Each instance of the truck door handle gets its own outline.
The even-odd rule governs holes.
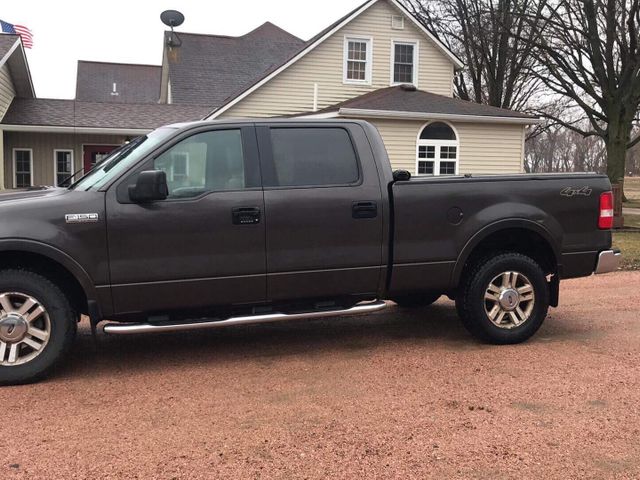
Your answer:
[[[256,207],[236,207],[232,209],[232,223],[235,225],[249,225],[256,224],[260,223],[261,213],[260,208]]]
[[[352,206],[352,215],[354,219],[376,218],[378,209],[376,201],[361,201],[357,202],[354,202]]]

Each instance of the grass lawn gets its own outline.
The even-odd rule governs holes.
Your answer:
[[[622,251],[622,259],[621,268],[624,270],[640,270],[640,232],[614,232],[613,237],[613,245]]]
[[[640,208],[640,177],[625,177],[624,190],[628,201],[623,204],[624,207],[635,208]]]

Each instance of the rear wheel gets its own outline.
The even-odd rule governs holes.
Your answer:
[[[405,308],[410,308],[425,307],[430,305],[436,302],[440,298],[441,294],[433,292],[423,292],[425,293],[400,296],[396,297],[392,299],[398,306]]]
[[[531,258],[517,253],[505,253],[478,261],[463,281],[456,303],[457,310],[466,328],[475,336],[487,342],[498,344],[513,344],[523,342],[532,336],[541,326],[547,314],[549,303],[549,292],[543,268]]]
[[[47,279],[35,273],[21,270],[0,270],[0,384],[15,384],[31,382],[44,377],[66,353],[74,340],[77,326],[77,319],[67,299],[57,286]]]

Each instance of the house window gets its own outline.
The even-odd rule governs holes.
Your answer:
[[[33,186],[33,172],[32,149],[14,149],[14,188],[24,188]]]
[[[356,83],[371,84],[372,51],[372,42],[370,38],[353,38],[345,37],[344,68],[344,83]]]
[[[459,141],[455,132],[451,126],[443,122],[433,122],[424,127],[419,136],[417,148],[417,173],[420,175],[456,175],[458,172],[459,148]]]
[[[54,150],[55,180],[55,186],[62,187],[67,187],[70,183],[70,178],[73,174],[73,150]]]
[[[417,84],[417,62],[418,42],[410,42],[392,41],[392,84]]]
[[[181,181],[189,177],[189,154],[186,152],[173,152],[172,157],[171,176],[170,174],[171,181]]]

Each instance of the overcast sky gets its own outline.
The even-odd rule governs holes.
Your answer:
[[[75,92],[76,60],[89,60],[160,65],[162,57],[162,33],[165,27],[158,18],[164,9],[177,9],[185,15],[186,21],[176,31],[237,36],[244,34],[265,22],[270,21],[299,37],[306,40],[363,2],[359,0],[211,0],[113,0],[98,2],[94,0],[25,0],[9,2],[4,0],[0,9],[0,19],[10,23],[24,25],[32,30],[34,37],[34,46],[27,54],[37,96],[43,98],[74,98]]]

